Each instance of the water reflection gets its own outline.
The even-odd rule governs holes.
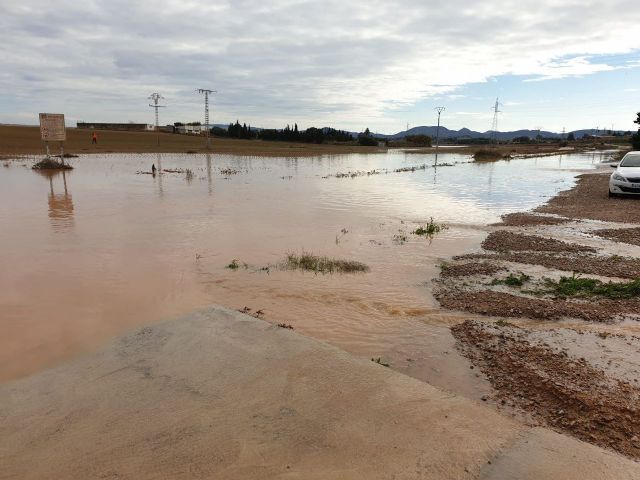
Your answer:
[[[162,169],[162,157],[161,153],[156,153],[156,161],[158,165],[157,170],[158,173],[153,175],[154,179],[157,183],[158,187],[158,193],[160,198],[164,197],[163,183],[162,180],[163,176]]]
[[[211,195],[213,190],[212,183],[212,158],[210,153],[206,153],[206,167],[207,177],[208,191],[209,195]]]
[[[74,224],[74,207],[72,197],[68,190],[67,180],[65,171],[51,170],[37,170],[41,175],[48,178],[50,187],[48,198],[48,214],[52,228],[56,232],[62,233],[71,230]],[[55,192],[61,188],[57,181],[58,186],[54,188],[54,179],[61,177],[62,181],[62,192],[57,193]]]

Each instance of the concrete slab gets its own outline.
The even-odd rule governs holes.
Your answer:
[[[542,462],[546,465],[537,478],[640,478],[640,466],[620,456],[547,431],[532,430],[472,401],[438,390],[426,384],[327,345],[233,311],[215,307],[178,320],[146,327],[116,340],[102,350],[25,379],[0,386],[0,478],[41,479],[47,478],[182,479],[192,478],[239,479],[403,479],[534,478],[520,475]],[[607,469],[579,468],[586,461],[616,467]]]

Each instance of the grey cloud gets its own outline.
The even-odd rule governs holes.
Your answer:
[[[510,1],[476,2],[471,0],[450,2],[409,0],[356,2],[275,0],[271,1],[94,1],[65,3],[36,0],[0,6],[0,48],[4,61],[0,88],[14,93],[15,102],[23,110],[58,99],[60,109],[74,108],[74,116],[100,115],[100,102],[109,102],[110,115],[115,115],[114,103],[121,103],[123,115],[147,115],[145,95],[157,89],[170,99],[176,116],[199,115],[199,99],[192,91],[204,85],[221,91],[214,100],[217,114],[232,118],[249,116],[252,120],[266,122],[287,115],[316,122],[335,116],[372,119],[372,124],[389,109],[417,102],[430,96],[454,92],[459,86],[504,74],[531,75],[549,79],[550,74],[570,75],[598,70],[598,65],[557,69],[559,59],[596,54],[626,52],[640,49],[640,39],[624,32],[633,30],[640,21],[640,11],[632,0],[601,2]],[[10,121],[11,112],[0,112],[0,120]]]

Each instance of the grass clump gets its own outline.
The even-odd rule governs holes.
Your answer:
[[[233,259],[225,268],[229,269],[234,270],[234,271],[238,269],[242,266],[245,270],[246,269],[250,266],[248,264],[243,262],[241,264],[237,259]]]
[[[285,268],[292,269],[297,269],[315,272],[316,273],[348,273],[365,272],[369,271],[369,267],[363,263],[357,261],[337,259],[332,259],[328,257],[315,255],[311,253],[302,251],[302,254],[293,253],[289,253],[284,263]]]
[[[46,158],[33,165],[32,169],[39,170],[55,170],[60,169],[69,170],[74,168],[70,165],[64,164],[60,161],[55,160],[52,158]]]
[[[512,273],[507,276],[506,278],[502,279],[494,279],[491,283],[491,285],[505,285],[513,287],[522,287],[525,283],[531,279],[531,277],[521,272],[519,276]]]
[[[500,319],[495,322],[496,327],[497,326],[502,327],[514,327],[515,325],[503,319]]]
[[[605,283],[599,280],[572,275],[571,277],[561,277],[559,281],[547,279],[546,284],[549,293],[562,297],[578,297],[601,296],[613,299],[630,298],[640,296],[640,279],[636,279],[628,282],[611,282]]]
[[[429,222],[425,225],[419,227],[411,233],[421,236],[432,236],[447,228],[447,226],[442,224],[438,224],[434,222],[433,217],[431,217]]]
[[[478,162],[496,161],[504,158],[502,153],[496,149],[483,148],[476,151],[473,156],[474,160]]]

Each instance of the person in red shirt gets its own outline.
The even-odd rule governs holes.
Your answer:
[[[92,144],[97,144],[97,134],[98,133],[94,132],[92,134]]]

